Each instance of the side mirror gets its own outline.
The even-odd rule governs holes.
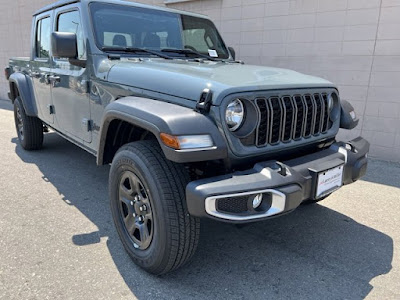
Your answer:
[[[355,111],[353,107],[349,102],[345,100],[341,100],[341,111],[340,128],[347,129],[351,129],[355,128],[358,124],[359,123],[359,119],[356,115]]]
[[[61,58],[76,59],[78,55],[77,46],[77,37],[75,33],[61,32],[53,32],[52,35],[51,43],[52,49],[52,53],[55,58]]]
[[[228,47],[228,49],[234,61],[235,59],[236,61],[236,53],[233,47]]]
[[[71,64],[81,67],[86,67],[86,61],[78,59],[77,37],[75,33],[63,32],[53,32],[51,38],[52,55],[56,58],[67,58]]]

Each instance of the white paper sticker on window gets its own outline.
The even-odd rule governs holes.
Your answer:
[[[218,57],[218,54],[216,50],[213,50],[209,49],[208,52],[210,57]]]

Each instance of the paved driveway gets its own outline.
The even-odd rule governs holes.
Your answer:
[[[375,299],[400,299],[400,165],[371,160],[368,175],[361,181],[343,188],[319,205],[302,207],[289,215],[240,228],[234,226],[205,220],[202,224],[201,238],[198,250],[191,264],[176,272],[164,277],[153,277],[137,268],[124,251],[112,223],[107,198],[107,179],[109,167],[97,167],[94,157],[52,133],[46,135],[44,149],[36,152],[27,152],[21,149],[16,139],[11,102],[0,101],[0,299],[7,299],[173,299],[359,299],[367,297]]]

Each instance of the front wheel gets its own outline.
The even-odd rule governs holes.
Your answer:
[[[185,188],[190,179],[184,166],[169,161],[165,158],[157,142],[153,141],[140,141],[125,145],[118,151],[113,160],[109,177],[109,188],[111,209],[114,222],[120,238],[126,250],[136,264],[151,273],[159,275],[173,270],[181,266],[191,258],[195,251],[198,243],[200,228],[200,220],[189,215],[185,200]]]

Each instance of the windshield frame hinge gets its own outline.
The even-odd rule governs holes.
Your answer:
[[[201,113],[208,113],[210,110],[212,104],[213,92],[209,89],[207,88],[203,90],[198,101],[197,102],[196,107],[196,111],[200,112]]]
[[[111,60],[119,60],[121,59],[121,55],[120,54],[116,54],[110,53],[108,55],[108,59]]]

